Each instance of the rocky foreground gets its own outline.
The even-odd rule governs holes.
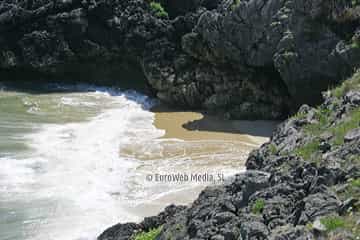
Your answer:
[[[146,218],[139,224],[133,223],[119,224],[110,228],[99,236],[99,240],[149,239],[168,240],[194,239],[213,240],[258,240],[262,239],[281,240],[330,239],[335,240],[358,240],[360,235],[360,71],[351,79],[346,81],[339,87],[324,94],[325,102],[315,109],[304,104],[295,116],[282,123],[274,133],[270,141],[251,153],[246,164],[248,172],[237,175],[225,185],[208,187],[199,196],[193,204],[187,207],[181,206],[170,206],[157,216]],[[148,238],[136,238],[148,232],[152,235]]]
[[[237,118],[282,119],[304,103],[315,104],[321,101],[320,92],[349,76],[360,63],[360,9],[359,0],[159,0],[163,7],[153,2],[145,0],[0,0],[0,79],[18,79],[22,81],[54,78],[62,80],[74,79],[111,84],[138,81],[151,86],[158,98],[172,104],[223,112],[228,117]]]

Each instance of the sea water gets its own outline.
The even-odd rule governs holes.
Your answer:
[[[85,85],[63,85],[49,84],[40,88],[24,89],[11,88],[5,84],[0,87],[0,240],[62,240],[95,239],[101,232],[115,223],[129,221],[138,221],[148,213],[137,209],[153,209],[152,213],[157,212],[163,204],[181,202],[181,192],[189,188],[191,184],[148,181],[147,175],[162,174],[189,174],[188,169],[200,174],[206,174],[206,168],[220,170],[224,173],[229,174],[238,171],[234,166],[234,158],[244,160],[249,150],[242,150],[230,143],[208,142],[216,151],[210,156],[199,150],[203,148],[204,142],[187,142],[176,139],[161,139],[165,131],[154,127],[154,113],[148,110],[156,103],[153,99],[134,91],[122,91],[118,89]],[[185,151],[191,151],[191,159]],[[153,204],[160,201],[159,205]]]

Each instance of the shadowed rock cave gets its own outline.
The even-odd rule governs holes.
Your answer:
[[[80,83],[84,83],[118,87],[122,89],[132,89],[153,95],[153,92],[147,82],[141,67],[135,60],[130,60],[126,61],[118,60],[109,61],[93,60],[95,61],[77,62],[75,65],[70,63],[59,68],[57,65],[56,75],[49,72],[34,71],[33,69],[23,68],[1,69],[0,70],[1,81],[7,82],[11,82],[13,86],[19,86],[29,83],[30,85],[39,84],[46,84],[51,82],[73,84]]]

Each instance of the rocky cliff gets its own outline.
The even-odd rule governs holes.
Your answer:
[[[279,125],[270,141],[251,153],[246,164],[248,171],[237,175],[224,185],[208,187],[199,196],[192,205],[185,207],[170,206],[158,216],[147,218],[140,224],[119,224],[107,230],[99,236],[98,240],[108,240],[133,239],[140,232],[146,232],[153,228],[152,237],[143,239],[174,240],[194,239],[201,240],[302,240],[319,239],[358,240],[360,235],[360,71],[339,87],[324,94],[325,102],[315,109],[303,104],[297,114]]]
[[[164,8],[145,0],[5,0],[0,2],[0,79],[16,78],[23,81],[30,79],[71,79],[111,83],[119,83],[138,80],[149,84],[159,98],[169,103],[194,108],[200,108],[223,112],[227,117],[272,119],[283,118],[302,103],[314,104],[320,102],[320,92],[349,75],[360,62],[360,8],[357,0],[184,0],[159,0]]]

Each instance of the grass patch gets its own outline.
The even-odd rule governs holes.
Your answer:
[[[330,110],[326,109],[318,109],[316,116],[318,123],[310,124],[304,128],[307,133],[313,136],[318,136],[325,131],[329,131],[334,137],[331,142],[335,145],[340,145],[344,143],[344,137],[349,131],[358,127],[360,122],[360,108],[356,108],[349,113],[347,119],[341,122],[334,126],[330,126],[329,120],[330,118]],[[307,160],[310,160],[312,155],[319,150],[320,140],[316,139],[298,148],[295,153],[300,156]]]
[[[350,184],[353,188],[354,187],[360,188],[360,178],[358,178],[353,180],[350,182]]]
[[[310,222],[305,225],[307,226],[305,226],[308,231],[312,231],[313,229],[313,224]]]
[[[310,124],[305,127],[305,131],[313,135],[318,135],[327,130],[332,130],[331,132],[335,134],[336,138],[335,144],[343,144],[343,138],[347,131],[356,127],[355,125],[359,123],[360,119],[360,114],[358,109],[352,112],[349,117],[352,120],[339,124],[335,127],[330,127],[329,121],[331,113],[329,109],[319,107],[316,112],[315,117],[318,121],[318,123]],[[348,92],[351,90],[360,90],[360,69],[358,69],[353,76],[345,81],[339,86],[329,91],[333,97],[340,98],[344,96]],[[300,119],[304,117],[302,113],[297,113],[293,118]]]
[[[359,216],[356,214],[352,215],[340,216],[330,216],[320,219],[320,221],[325,227],[327,232],[331,232],[337,229],[341,228],[346,230],[350,232],[355,236],[360,236],[360,228],[358,227],[357,220]]]
[[[168,13],[165,10],[160,3],[152,1],[151,3],[150,1],[150,6],[151,8],[154,12],[157,17],[168,17]]]
[[[348,184],[346,189],[345,190],[345,194],[347,198],[351,198],[350,197],[360,200],[360,178],[356,178],[358,179],[354,179],[350,180],[349,184]],[[358,206],[359,208],[360,206],[360,205]]]
[[[352,48],[360,48],[360,43],[356,42],[353,42],[351,45]]]
[[[338,87],[337,87],[332,90],[331,91],[331,95],[336,97],[339,98],[343,97],[349,90],[356,89],[360,89],[360,70],[357,70],[353,76],[349,79],[345,81]]]
[[[152,229],[147,232],[142,232],[138,233],[132,238],[130,239],[135,240],[155,240],[156,238],[160,233],[162,229],[162,226],[159,227],[154,229]]]
[[[345,226],[345,221],[341,217],[335,216],[331,216],[323,218],[320,221],[325,227],[327,231],[332,231],[338,228],[344,228]]]
[[[356,216],[351,216],[349,215],[344,217],[345,226],[345,230],[346,229],[352,233],[355,237],[358,236],[360,236],[360,228],[357,222],[358,217],[359,218],[358,214],[356,218]]]
[[[309,132],[314,135],[318,135],[324,131],[325,130],[326,130],[329,124],[329,122],[330,110],[325,108],[326,109],[318,108],[315,114],[315,118],[319,121],[316,123],[307,125],[306,127],[305,125],[305,131]]]
[[[345,186],[345,187],[337,189],[336,187],[332,188],[334,190],[341,201],[344,201],[350,198],[352,198],[360,200],[360,178],[356,178],[358,179],[353,179],[349,180]],[[355,206],[355,210],[360,208],[360,202]]]
[[[257,199],[254,204],[253,204],[251,208],[251,212],[255,214],[260,214],[263,210],[265,206],[265,200],[263,199]]]
[[[271,143],[270,145],[269,143],[269,150],[272,155],[275,155],[277,152],[278,151],[276,146],[275,145]]]
[[[313,155],[319,150],[320,142],[318,139],[314,139],[314,140],[308,143],[303,146],[302,146],[295,150],[295,153],[299,156],[300,156],[305,160],[311,160]]]
[[[241,1],[242,0],[233,0],[233,2],[231,6],[231,10],[234,10],[238,5],[239,7],[239,5]]]
[[[292,116],[292,119],[296,119],[299,120],[305,118],[307,114],[303,112],[298,111],[295,115]]]
[[[335,137],[334,142],[335,145],[340,145],[344,143],[344,137],[348,131],[349,131],[358,127],[360,122],[360,108],[355,108],[349,115],[349,119],[346,121],[345,121],[330,129],[332,133],[333,133]]]
[[[329,121],[330,117],[330,113],[331,113],[329,109],[318,109],[316,116],[315,116],[319,123],[310,124],[304,127],[305,131],[314,136],[317,136],[326,131],[330,132],[335,136],[333,142],[336,145],[340,145],[344,143],[344,137],[347,132],[358,127],[360,122],[360,108],[353,109],[348,115],[348,119],[340,123],[335,126],[331,127]],[[319,142],[316,140],[300,148],[297,153],[304,158],[309,158],[311,154],[317,149]]]

